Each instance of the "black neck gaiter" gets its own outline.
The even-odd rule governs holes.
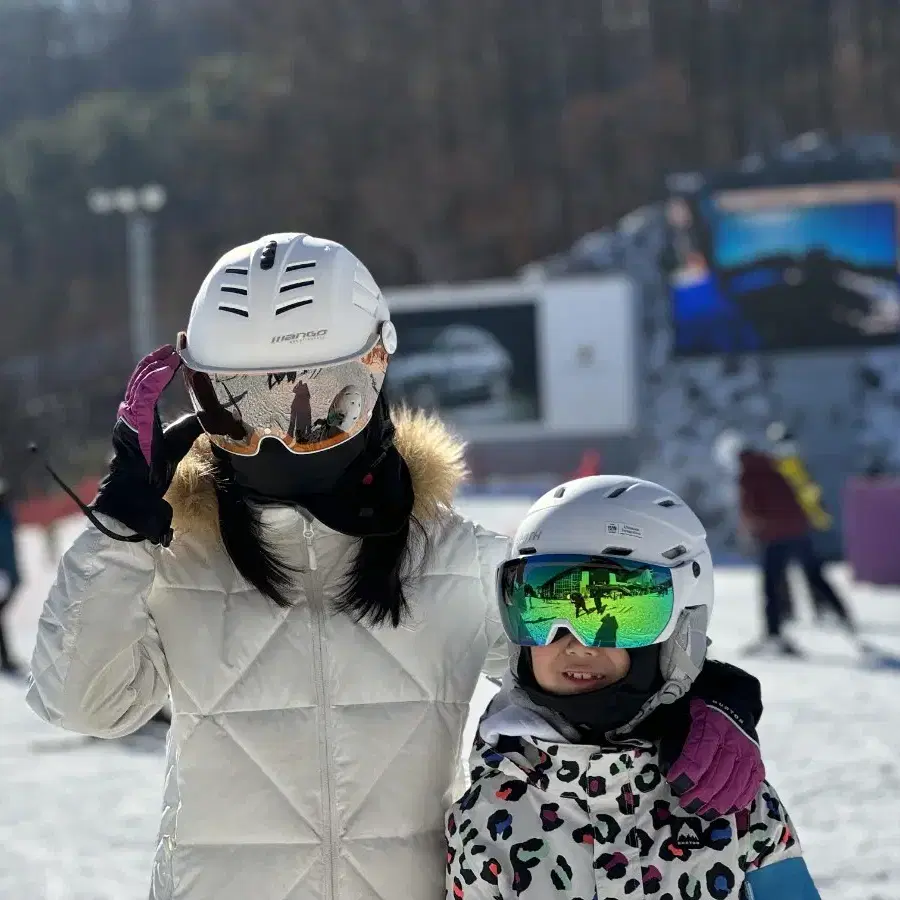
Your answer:
[[[214,453],[224,464],[228,475],[247,497],[256,501],[298,505],[330,528],[353,537],[385,536],[396,534],[407,525],[413,508],[414,492],[411,477],[406,463],[393,444],[394,429],[386,399],[383,393],[369,423],[359,435],[333,448],[314,454],[293,454],[277,440],[263,440],[258,454],[251,457],[238,456],[214,447]]]
[[[519,659],[517,678],[520,686],[537,706],[551,710],[580,731],[585,743],[602,745],[606,733],[623,726],[633,719],[645,704],[660,688],[663,682],[659,664],[660,645],[629,650],[631,665],[628,674],[620,681],[594,691],[569,695],[559,695],[546,692],[537,684],[532,669],[530,652],[524,647]]]
[[[364,431],[332,449],[303,455],[290,452],[280,441],[265,438],[260,442],[258,454],[251,456],[241,456],[219,451],[218,456],[227,458],[235,484],[248,494],[272,501],[293,502],[298,498],[319,494],[328,495],[365,449],[366,435]]]

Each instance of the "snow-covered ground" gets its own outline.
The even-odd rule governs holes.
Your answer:
[[[748,569],[721,569],[713,633],[717,655],[748,667],[762,680],[766,707],[760,730],[770,776],[791,811],[824,900],[900,900],[900,672],[861,668],[855,653],[838,633],[802,625],[794,629],[797,640],[810,654],[805,662],[741,660],[738,652],[760,629],[756,576]],[[4,900],[138,900],[147,896],[148,876],[162,788],[162,738],[159,732],[117,743],[85,742],[43,724],[24,706],[22,685],[0,679],[0,897]],[[21,540],[29,582],[11,616],[17,648],[23,657],[29,654],[40,606],[56,567],[39,534],[25,533]],[[833,571],[874,643],[900,653],[900,592],[853,585],[838,566]],[[467,504],[491,524],[510,528],[523,506],[511,500],[483,507],[470,500]],[[481,711],[493,688],[485,682],[474,701],[473,718]],[[82,524],[75,519],[63,532],[64,544]],[[797,586],[801,606],[806,607],[802,586]]]

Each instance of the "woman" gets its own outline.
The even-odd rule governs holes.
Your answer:
[[[172,710],[164,807],[152,879],[151,900],[264,900],[402,897],[406,900],[434,900],[443,894],[443,815],[454,786],[468,706],[482,669],[503,673],[508,647],[493,601],[495,568],[507,555],[508,540],[461,518],[450,505],[463,471],[462,450],[437,421],[420,414],[391,415],[382,387],[396,338],[382,294],[364,266],[343,246],[304,235],[279,233],[233,250],[217,263],[201,287],[178,351],[165,347],[142,362],[129,383],[114,432],[115,458],[93,504],[95,521],[65,555],[41,621],[28,702],[43,718],[72,730],[110,738],[126,734],[146,723],[171,693]],[[182,363],[195,413],[162,430],[156,402]],[[728,705],[741,709],[742,693],[729,690]],[[750,679],[750,707],[759,686]]]

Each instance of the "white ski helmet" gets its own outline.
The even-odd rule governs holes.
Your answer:
[[[513,539],[512,552],[515,556],[541,554],[577,554],[620,557],[670,568],[675,604],[671,621],[656,643],[661,643],[660,668],[666,683],[662,691],[665,703],[684,695],[698,674],[706,656],[708,624],[714,601],[714,582],[712,558],[706,540],[706,530],[697,516],[677,494],[655,483],[629,476],[603,475],[571,480],[549,491],[528,510]]]
[[[194,371],[212,373],[267,373],[334,364],[360,357],[379,335],[389,356],[398,344],[386,302],[375,280],[361,261],[342,244],[300,233],[274,233],[229,251],[212,267],[193,302],[186,334],[186,345],[179,350],[186,365]]]

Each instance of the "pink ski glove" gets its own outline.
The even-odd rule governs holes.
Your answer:
[[[96,527],[115,540],[132,541],[146,539],[157,545],[168,546],[172,539],[172,508],[164,499],[178,465],[203,430],[196,415],[187,415],[163,429],[157,405],[161,394],[175,376],[181,361],[171,346],[164,346],[141,360],[128,383],[112,434],[113,454],[108,473],[101,482],[91,507],[129,527],[136,535],[124,536],[110,530],[89,514]]]
[[[681,753],[665,776],[681,805],[689,812],[710,819],[732,814],[749,806],[757,794],[765,778],[765,770],[758,743],[723,709],[693,696],[690,701],[690,727]]]
[[[152,466],[152,453],[154,433],[162,432],[158,422],[157,404],[163,392],[174,378],[182,362],[172,345],[165,345],[142,359],[134,371],[126,388],[125,396],[118,409],[118,417],[137,434],[139,447],[148,466]]]

